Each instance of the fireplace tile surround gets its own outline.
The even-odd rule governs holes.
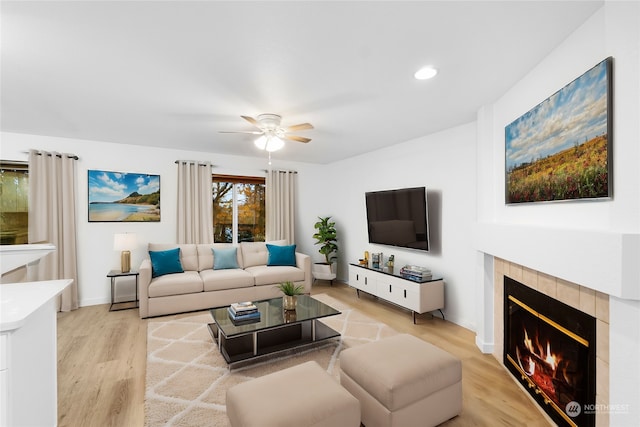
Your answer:
[[[596,318],[596,405],[609,405],[609,295],[581,286],[517,264],[494,256],[494,305],[494,334],[495,340],[492,354],[497,359],[499,363],[503,364],[503,344],[502,339],[504,327],[503,298],[505,275],[527,286],[588,314]],[[596,414],[596,427],[609,427],[609,414]],[[541,409],[541,417],[545,417],[551,425],[555,425]]]

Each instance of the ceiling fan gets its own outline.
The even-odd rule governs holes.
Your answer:
[[[283,139],[304,143],[308,143],[312,139],[308,138],[289,134],[290,132],[294,132],[315,128],[309,123],[305,123],[284,127],[281,126],[281,116],[273,113],[265,113],[259,115],[255,118],[248,116],[240,116],[244,119],[260,130],[252,131],[220,131],[220,133],[241,133],[259,135],[261,136],[255,141],[256,146],[261,149],[269,151],[275,151],[283,147],[284,143]]]

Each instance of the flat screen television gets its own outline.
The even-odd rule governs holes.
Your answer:
[[[425,187],[416,187],[391,190],[368,192],[365,195],[369,243],[379,244],[425,251],[430,251],[429,238],[427,192]]]

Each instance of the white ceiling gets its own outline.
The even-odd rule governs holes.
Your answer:
[[[1,2],[1,127],[3,131],[261,157],[250,135],[218,133],[224,130],[252,130],[240,116],[270,112],[282,114],[284,126],[310,121],[316,129],[297,133],[313,139],[308,145],[290,141],[274,157],[294,161],[327,163],[473,121],[478,108],[499,98],[602,5],[602,1],[468,1],[387,1],[249,2],[245,1],[33,2]],[[432,80],[416,81],[412,74],[426,63],[436,66],[440,73]]]

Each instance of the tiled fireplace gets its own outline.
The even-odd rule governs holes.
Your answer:
[[[609,403],[609,297],[605,294],[528,268],[499,258],[494,258],[494,329],[495,345],[493,351],[494,357],[514,374],[514,380],[520,384],[525,394],[530,388],[532,398],[541,408],[547,406],[554,419],[541,409],[541,417],[546,417],[552,424],[567,425],[588,425],[600,427],[609,427],[609,414],[597,412],[597,407],[606,407]],[[518,303],[511,303],[512,310],[520,310],[521,299],[526,299],[526,295],[544,294],[543,301],[548,297],[577,310],[579,314],[587,314],[580,319],[595,317],[595,342],[590,342],[592,352],[591,369],[595,366],[595,402],[593,402],[593,391],[582,390],[586,383],[582,383],[575,389],[582,389],[579,393],[574,390],[566,393],[576,393],[576,399],[589,401],[579,410],[596,414],[592,416],[576,418],[581,422],[573,424],[574,416],[567,416],[552,408],[562,401],[563,410],[568,397],[564,396],[555,402],[544,396],[544,385],[540,387],[532,385],[534,365],[538,365],[539,373],[541,368],[550,369],[547,364],[553,365],[556,361],[532,360],[542,358],[560,358],[559,349],[554,353],[549,343],[548,337],[543,339],[537,336],[524,336],[524,332],[518,331],[522,338],[530,341],[542,341],[542,348],[529,352],[521,350],[512,351],[511,361],[506,357],[504,337],[505,327],[505,306],[509,309],[509,303],[505,304],[505,275],[508,282],[515,282],[524,286],[524,290],[513,299]],[[556,340],[563,336],[574,336],[581,344],[577,345],[575,351],[585,353],[579,357],[585,358],[588,352],[585,348],[583,334],[592,339],[588,332],[582,332],[583,326],[579,325],[580,332],[577,336],[567,331],[555,336]],[[543,332],[529,332],[533,334],[556,334],[556,321],[543,322]],[[529,314],[539,315],[548,320],[546,316],[527,306],[522,312]],[[518,327],[531,320],[518,320]],[[573,381],[569,375],[565,374],[569,384]],[[567,387],[567,381],[562,380],[565,384],[559,386]],[[552,375],[542,375],[550,380]],[[555,326],[547,329],[548,324]],[[558,312],[556,307],[552,312]],[[585,397],[591,392],[591,397]],[[542,306],[552,304],[548,302]],[[581,320],[584,324],[589,322]],[[529,323],[527,328],[532,328]],[[519,363],[518,356],[522,359]]]
[[[595,371],[596,335],[595,317],[541,293],[505,275],[504,280],[504,332],[503,336],[504,350],[503,363],[520,384],[525,388],[538,404],[559,426],[574,427],[595,427],[595,411],[587,408],[595,408],[595,390],[596,380]]]

